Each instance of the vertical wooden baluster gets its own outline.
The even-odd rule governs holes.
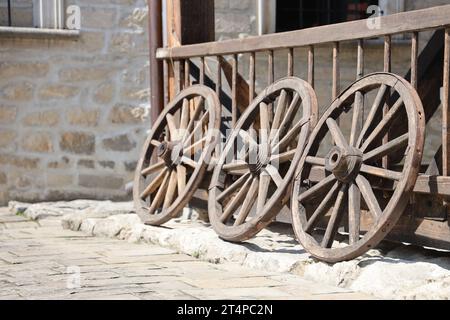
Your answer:
[[[314,46],[309,46],[308,53],[308,81],[310,85],[314,88],[315,76],[314,64],[315,62],[314,50]]]
[[[170,72],[169,68],[169,63],[167,59],[164,59],[164,72],[166,80],[165,81],[165,87],[164,102],[164,106],[167,106],[170,100],[170,77],[169,72]]]
[[[391,72],[391,67],[392,63],[391,58],[391,36],[387,35],[389,36],[385,36],[384,41],[384,72]]]
[[[272,50],[270,50],[268,54],[268,85],[272,84],[274,81],[274,51]]]
[[[275,72],[274,67],[274,51],[272,50],[271,49],[268,53],[268,85],[271,85],[274,81],[275,76],[274,73]],[[268,111],[269,109],[269,119],[273,119],[273,112],[274,112],[273,108],[273,104],[272,102],[269,106]]]
[[[190,85],[190,60],[188,59],[186,59],[184,63],[184,88],[188,88]]]
[[[255,52],[252,52],[250,55],[249,68],[249,83],[250,81],[249,90],[249,103],[250,103],[254,100],[255,88],[255,80],[256,82],[255,75]]]
[[[418,32],[414,32],[413,35],[412,39],[411,60],[411,83],[413,87],[417,90],[418,86],[418,41]]]
[[[392,39],[390,35],[384,37],[384,72],[391,72],[392,64]],[[383,168],[388,169],[389,165],[389,161],[388,156],[386,156],[382,158],[382,164]],[[387,103],[383,106],[383,116],[385,116],[389,111],[389,107]],[[383,138],[383,144],[385,144],[389,142],[389,137],[387,133]],[[390,96],[390,90],[387,90],[386,94]]]
[[[184,60],[179,60],[178,65],[178,93],[182,91],[183,89],[185,79],[183,78],[185,77],[184,70]]]
[[[443,176],[450,176],[450,110],[450,48],[450,29],[446,29],[445,34],[444,66],[443,93],[443,99],[442,104],[443,108],[442,123],[443,130],[442,135],[443,142],[442,146],[443,164]]]
[[[288,76],[293,76],[294,72],[294,48],[289,48],[288,57]]]
[[[205,75],[205,57],[201,57],[200,70],[200,76],[199,83],[202,85],[204,85]]]
[[[232,127],[234,128],[237,122],[237,84],[238,64],[238,56],[234,53],[232,60],[232,112]]]
[[[355,147],[358,140],[362,127],[364,116],[364,95],[360,92],[356,92],[355,96],[354,109],[352,121],[352,125],[350,138],[349,142],[351,146]],[[362,39],[358,40],[357,57],[357,71],[356,78],[357,80],[363,77],[364,73],[364,43]]]
[[[340,88],[340,76],[339,55],[339,42],[335,42],[333,46],[333,61],[332,82],[332,101],[334,101],[338,96]]]
[[[216,89],[216,93],[219,98],[220,96],[220,95],[222,88],[222,70],[220,61],[220,57],[218,55],[217,58],[217,76]]]

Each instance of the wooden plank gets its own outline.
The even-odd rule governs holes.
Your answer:
[[[405,12],[397,14],[380,17],[380,24],[381,28],[369,29],[367,25],[367,20],[360,20],[337,24],[318,27],[283,33],[272,34],[256,37],[251,37],[244,39],[236,39],[219,42],[212,42],[200,45],[192,45],[174,48],[159,49],[157,53],[157,58],[170,58],[177,59],[190,57],[224,55],[257,51],[263,51],[294,47],[299,47],[360,39],[376,38],[390,35],[434,29],[442,28],[450,25],[450,5],[444,5],[420,10]]]
[[[268,54],[268,85],[272,84],[274,81],[274,76],[275,78],[274,71],[275,73],[274,66],[274,51],[272,50],[270,50]]]
[[[255,54],[253,51],[251,54],[250,52],[249,69],[249,102],[253,101],[253,100],[255,96],[255,84],[256,80],[255,75]]]
[[[288,66],[287,75],[289,76],[293,76],[294,72],[294,50],[293,48],[289,48],[288,55]]]
[[[411,54],[411,83],[413,87],[417,90],[418,86],[418,36],[418,32],[414,32],[413,35],[412,39]]]
[[[340,47],[338,42],[335,42],[333,46],[333,58],[332,83],[332,101],[334,101],[338,96],[340,89],[340,75],[339,54],[339,49]]]
[[[231,85],[232,97],[232,128],[235,128],[237,121],[238,116],[237,113],[237,101],[238,89],[237,85],[238,77],[238,58],[236,54],[234,54],[232,60],[232,81]]]
[[[384,72],[391,72],[392,59],[391,40],[391,36],[389,35],[384,37]]]
[[[442,146],[443,162],[443,176],[450,176],[450,102],[450,37],[450,29],[446,29],[445,34],[444,64],[443,73],[443,97],[442,104],[443,108],[442,121],[443,128],[442,129],[442,137],[443,141]]]
[[[314,46],[309,46],[308,53],[308,81],[310,85],[314,88],[315,82],[315,67],[314,62],[315,59]]]

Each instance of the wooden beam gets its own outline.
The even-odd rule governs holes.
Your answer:
[[[279,49],[286,49],[290,47],[299,47],[352,40],[383,37],[389,35],[443,28],[450,25],[450,5],[444,5],[421,10],[412,11],[381,17],[380,22],[381,28],[377,29],[370,29],[367,24],[367,20],[360,20],[343,23],[312,28],[296,31],[266,35],[258,37],[251,37],[244,39],[237,39],[218,42],[213,42],[201,45],[191,45],[170,49],[162,49],[158,50],[158,58],[166,59],[171,57],[177,59],[190,57],[224,55],[231,55],[237,53],[243,53],[255,51],[263,51]]]
[[[185,45],[215,41],[214,6],[214,1],[208,0],[167,0],[167,41],[168,46],[167,51]],[[173,99],[176,93],[176,86],[175,73],[173,59],[169,59],[168,68],[168,80],[169,100]]]

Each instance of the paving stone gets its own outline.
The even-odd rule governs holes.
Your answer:
[[[338,299],[342,297],[350,299],[361,299],[366,297],[359,293],[318,284],[290,275],[250,269],[236,263],[211,264],[188,255],[177,253],[176,249],[165,248],[154,244],[131,243],[115,239],[91,237],[79,232],[64,230],[58,224],[62,216],[52,215],[40,215],[40,211],[33,211],[38,220],[34,228],[26,228],[28,221],[16,221],[13,215],[1,215],[5,222],[24,226],[20,228],[7,229],[0,234],[2,241],[0,248],[0,299],[35,299],[39,300],[76,299],[130,300],[179,299],[185,300],[206,299]],[[80,287],[72,289],[67,286],[73,275],[67,267],[79,267]],[[125,216],[113,220],[120,223],[133,221]],[[64,203],[59,203],[53,213],[66,208]],[[90,210],[80,202],[66,206],[82,207],[86,210]],[[196,230],[191,226],[186,225],[186,230]]]

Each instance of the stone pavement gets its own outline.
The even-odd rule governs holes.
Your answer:
[[[236,263],[226,262],[219,264],[208,263],[187,255],[178,253],[174,250],[154,245],[133,243],[107,238],[99,238],[79,232],[61,229],[61,216],[55,214],[33,221],[20,215],[15,215],[3,207],[0,211],[0,299],[370,299],[371,296],[345,289],[309,281],[297,276],[284,273],[259,271],[244,267]]]

